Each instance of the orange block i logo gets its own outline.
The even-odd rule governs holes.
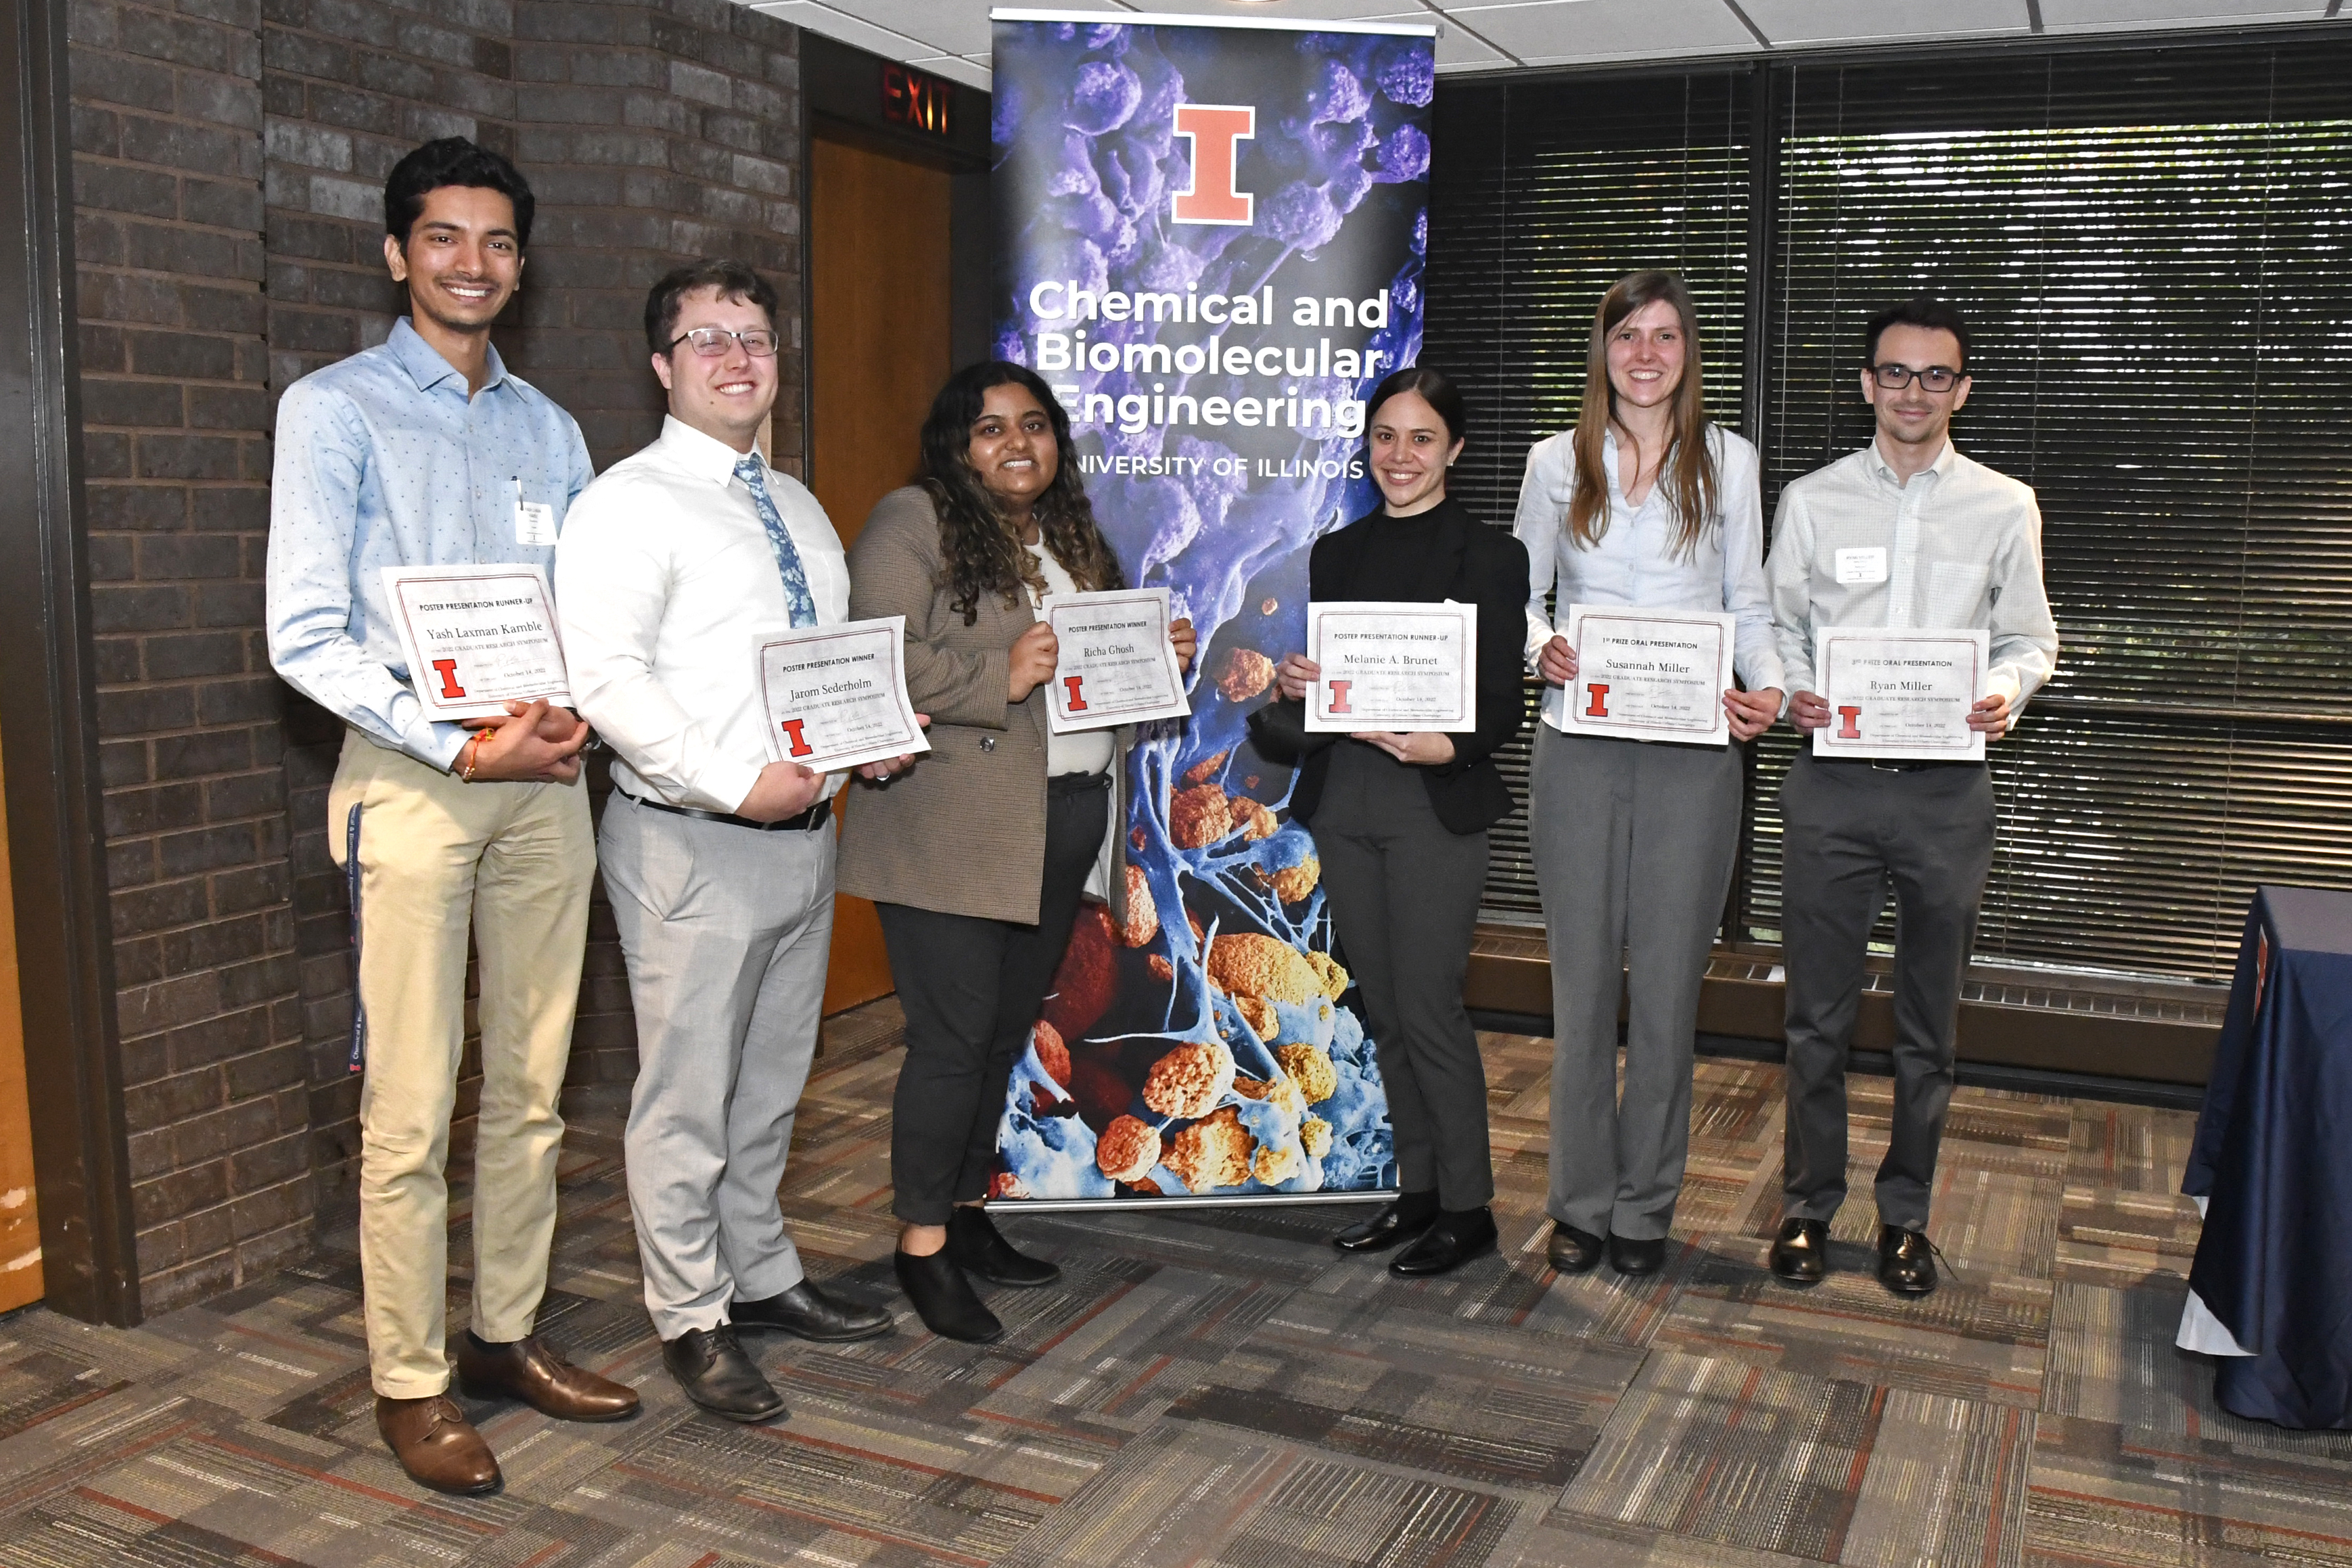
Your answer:
[[[1174,112],[1175,134],[1192,142],[1192,185],[1172,197],[1171,220],[1178,224],[1210,224],[1247,226],[1254,222],[1254,195],[1237,190],[1238,141],[1255,139],[1255,107],[1189,103],[1177,106]]]

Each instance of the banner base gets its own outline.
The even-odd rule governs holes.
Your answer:
[[[1402,1194],[1394,1189],[1336,1193],[1294,1194],[1244,1194],[1145,1197],[1054,1199],[987,1199],[982,1207],[1005,1214],[1110,1209],[1122,1210],[1346,1204],[1394,1201]]]

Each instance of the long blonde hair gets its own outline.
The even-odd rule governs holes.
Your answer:
[[[1669,443],[1657,479],[1677,516],[1673,553],[1687,558],[1717,516],[1720,489],[1715,456],[1706,437],[1707,423],[1703,403],[1700,344],[1694,310],[1685,286],[1677,276],[1659,269],[1632,273],[1610,289],[1596,310],[1589,348],[1586,388],[1572,440],[1575,479],[1566,525],[1579,548],[1592,548],[1607,530],[1610,487],[1603,449],[1609,426],[1615,421],[1616,396],[1609,379],[1607,352],[1610,336],[1626,318],[1656,300],[1667,301],[1676,313],[1686,347],[1682,376],[1669,410]]]

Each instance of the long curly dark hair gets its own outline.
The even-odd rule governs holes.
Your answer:
[[[1029,391],[1051,419],[1058,459],[1055,476],[1033,506],[1044,542],[1082,591],[1099,591],[1125,586],[1119,564],[1097,526],[1079,476],[1067,415],[1047,384],[1028,368],[1004,361],[986,361],[956,372],[940,389],[921,429],[919,481],[932,499],[940,521],[943,562],[940,582],[953,593],[950,606],[969,626],[975,623],[981,596],[996,592],[1012,607],[1024,586],[1043,592],[1046,585],[1035,561],[968,460],[971,426],[981,418],[987,390],[1014,384]]]

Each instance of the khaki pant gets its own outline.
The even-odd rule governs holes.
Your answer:
[[[465,986],[469,915],[480,960],[479,1018],[484,1077],[477,1130],[472,1328],[485,1340],[502,1342],[530,1335],[546,1281],[556,1206],[556,1169],[563,1126],[556,1107],[569,1054],[595,861],[585,787],[502,783],[469,784],[348,732],[329,803],[330,844],[338,865],[344,865],[352,808],[360,808],[359,1003],[365,1014],[365,1068],[361,1101],[360,1237],[373,1386],[385,1397],[419,1398],[445,1391],[447,1198],[444,1170],[465,1026]]]

